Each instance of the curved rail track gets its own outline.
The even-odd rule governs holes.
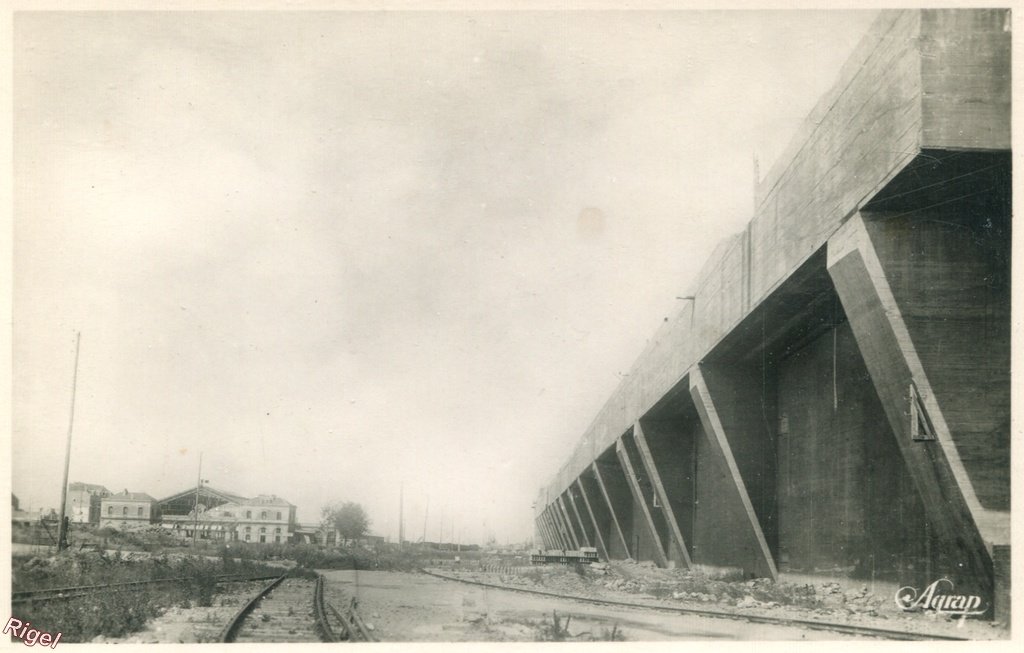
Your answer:
[[[176,577],[172,578],[104,584],[51,588],[45,588],[12,592],[12,603],[40,602],[78,598],[92,595],[113,590],[133,590],[142,589],[149,586],[172,583],[184,583],[193,582],[195,578],[185,577]],[[257,581],[275,578],[277,576],[255,576],[221,575],[216,577],[216,583],[244,582]]]
[[[490,588],[594,604],[691,615],[763,624],[785,626],[842,633],[890,640],[919,641],[935,640],[966,641],[966,638],[935,634],[914,633],[887,629],[793,618],[743,614],[697,608],[676,607],[566,595],[547,591],[513,587],[459,578],[422,569],[422,573],[441,579]]]
[[[323,576],[317,576],[315,580],[289,577],[290,571],[278,576],[255,576],[221,575],[216,577],[216,583],[239,583],[270,580],[232,618],[221,631],[218,640],[224,642],[302,642],[377,641],[357,612],[357,601],[353,598],[345,610],[339,610],[324,599]],[[176,577],[163,579],[18,591],[12,593],[12,604],[20,604],[66,600],[91,596],[111,591],[131,591],[164,584],[195,582],[192,577]]]
[[[316,580],[289,577],[285,574],[269,583],[247,602],[223,629],[219,638],[221,642],[248,642],[252,643],[303,642],[376,641],[357,613],[355,598],[344,613],[324,600],[323,577],[318,575]]]

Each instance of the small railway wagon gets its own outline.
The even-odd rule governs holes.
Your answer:
[[[588,564],[599,561],[597,549],[590,547],[583,547],[578,550],[538,550],[530,554],[530,561],[531,565],[545,564],[562,564],[566,565],[575,564]]]

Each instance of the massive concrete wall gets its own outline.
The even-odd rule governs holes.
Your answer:
[[[756,214],[745,230],[719,247],[687,294],[695,296],[656,335],[537,502],[539,512],[561,506],[567,489],[580,486],[594,504],[592,533],[602,533],[607,556],[638,556],[664,565],[733,567],[753,576],[805,571],[915,580],[938,570],[991,595],[993,591],[993,550],[1009,544],[1009,243],[1010,229],[1009,36],[1006,10],[883,11],[786,152],[758,187]]]

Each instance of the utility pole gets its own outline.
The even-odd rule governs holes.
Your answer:
[[[427,525],[428,521],[429,509],[429,494],[426,498],[426,503],[424,519],[423,538],[422,536],[421,542],[426,543]]]
[[[202,452],[200,452],[197,479],[197,483],[194,508],[194,526],[192,539],[194,548],[196,545],[196,539],[198,527],[198,515],[199,517],[198,509],[201,485],[202,485],[201,473],[202,459]]]
[[[67,436],[59,517],[58,534],[58,552],[68,548],[67,536],[66,511],[67,492],[70,460],[71,445],[74,416],[76,389],[81,333],[76,332],[76,345],[72,387],[69,424]]]
[[[403,514],[404,510],[404,483],[400,483],[400,496],[399,519],[399,528],[398,533],[399,549],[403,549],[404,535],[404,518]]]
[[[758,188],[760,180],[760,165],[758,156],[757,156],[756,151],[753,155],[753,209],[755,215],[758,208]]]

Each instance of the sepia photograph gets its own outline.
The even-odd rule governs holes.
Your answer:
[[[4,645],[287,643],[622,643],[623,651],[652,642],[802,642],[835,647],[894,641],[1012,643],[1011,527],[1012,157],[1011,8],[980,5],[857,9],[810,5],[486,2],[123,2],[16,4],[5,13],[9,72],[9,450],[10,520],[3,516]]]

